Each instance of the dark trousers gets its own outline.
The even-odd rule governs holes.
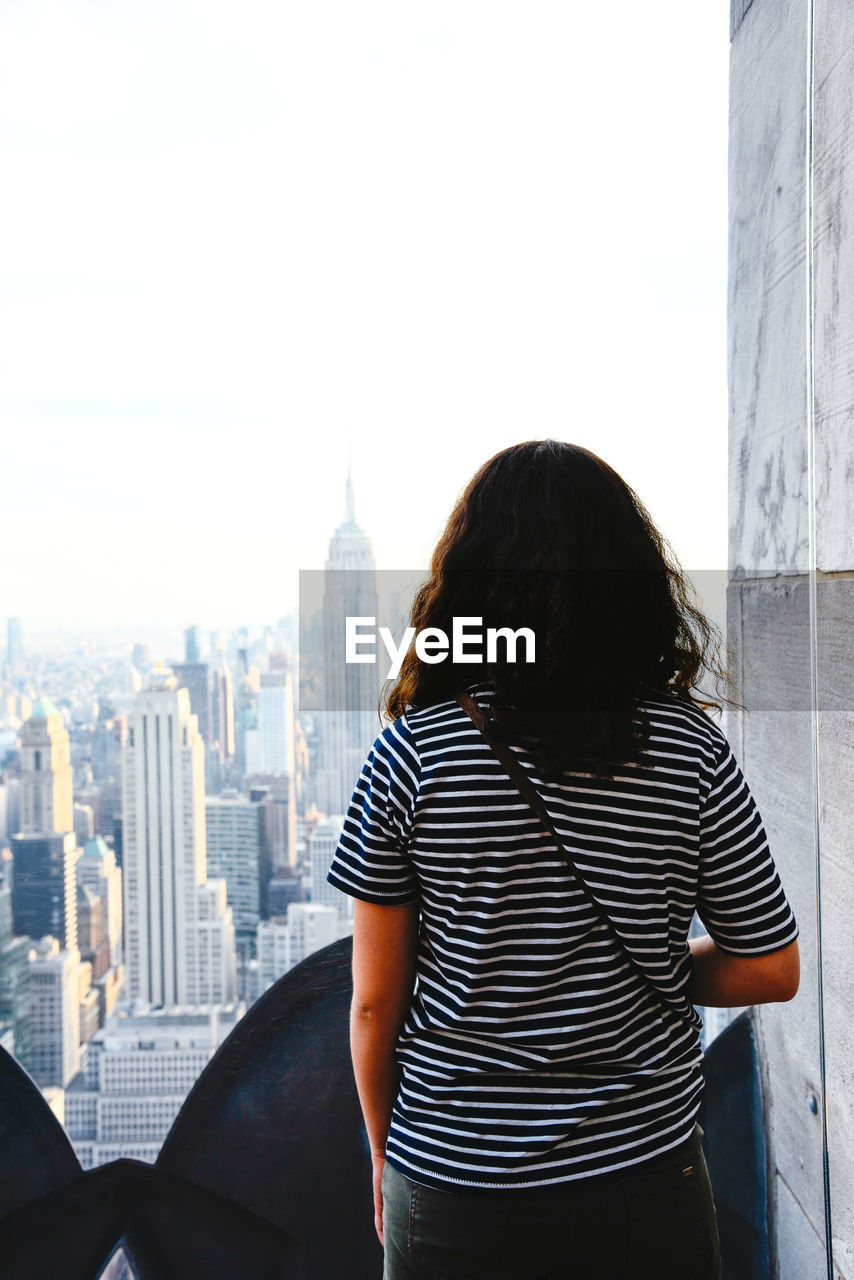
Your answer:
[[[384,1280],[720,1280],[718,1231],[712,1192],[698,1125],[687,1143],[632,1169],[544,1188],[500,1191],[439,1190],[416,1184],[386,1162],[383,1175]]]

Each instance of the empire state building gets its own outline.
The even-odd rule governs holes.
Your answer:
[[[346,811],[365,758],[381,727],[377,709],[381,683],[378,663],[345,663],[345,623],[348,616],[378,618],[376,565],[370,540],[355,518],[352,477],[348,469],[345,491],[344,518],[331,538],[324,576],[323,621],[324,660],[324,697],[322,765],[318,776],[318,801],[327,814],[340,814]]]

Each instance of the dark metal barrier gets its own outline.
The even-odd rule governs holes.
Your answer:
[[[6,1280],[97,1280],[120,1243],[139,1280],[237,1280],[380,1280],[383,1259],[373,1228],[369,1151],[352,1074],[347,1031],[351,990],[351,940],[345,939],[316,953],[284,977],[249,1010],[201,1074],[174,1123],[154,1166],[122,1159],[84,1174],[63,1130],[35,1085],[10,1057],[0,1051],[0,1275]],[[743,1014],[713,1043],[706,1057],[706,1096],[700,1122],[718,1207],[725,1280],[767,1280],[769,1272],[764,1127],[755,1040],[749,1014]]]
[[[715,1195],[722,1255],[722,1280],[770,1280],[767,1172],[763,1099],[755,1033],[750,1010],[735,1019],[710,1045],[704,1059],[705,1091],[699,1121],[705,1133],[703,1143]]]
[[[252,1007],[211,1060],[188,1096],[154,1166],[122,1159],[84,1174],[62,1129],[33,1083],[8,1055],[0,1055],[0,1274],[12,1280],[96,1280],[120,1241],[140,1280],[183,1280],[191,1275],[211,1280],[334,1280],[380,1280],[383,1257],[373,1229],[370,1158],[350,1064],[347,1027],[351,989],[351,941],[346,939],[315,954],[285,976]]]

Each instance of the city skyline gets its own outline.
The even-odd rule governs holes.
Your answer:
[[[117,660],[104,660],[108,644],[45,654],[18,614],[7,619],[7,640],[0,667],[0,1040],[47,1090],[85,1169],[125,1155],[152,1162],[186,1094],[230,1023],[285,973],[353,928],[349,904],[325,885],[325,870],[342,821],[316,808],[318,735],[310,717],[304,726],[294,715],[294,665],[286,650],[297,620],[284,618],[253,644],[246,633],[189,622],[174,636],[168,668],[138,634]],[[353,495],[348,484],[346,504],[353,534]]]

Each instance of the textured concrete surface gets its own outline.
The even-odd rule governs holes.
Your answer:
[[[782,1178],[778,1176],[775,1199],[778,1207],[777,1264],[777,1280],[824,1280],[827,1274],[826,1252],[823,1237],[815,1232],[797,1199]]]
[[[805,212],[806,78],[805,0],[754,0],[732,43],[730,77],[728,364],[730,408],[729,464],[730,468],[729,538],[731,570],[751,577],[758,571],[806,571],[808,567],[806,392]]]
[[[820,1122],[810,1109],[810,1098],[820,1096],[813,821],[808,587],[806,581],[776,579],[730,585],[730,638],[737,656],[741,698],[749,712],[727,717],[727,731],[762,816],[777,867],[800,928],[802,984],[794,1002],[764,1005],[758,1010],[757,1025],[765,1098],[770,1181],[773,1191],[779,1170],[815,1231],[824,1232],[824,1195]],[[734,722],[740,731],[729,733]]]
[[[748,10],[735,0],[731,76],[729,351],[730,405],[730,571],[728,633],[748,714],[728,714],[726,727],[761,809],[780,874],[801,926],[802,983],[793,1003],[762,1006],[756,1019],[763,1064],[778,1280],[821,1280],[826,1275],[824,1189],[821,1146],[818,975],[810,690],[811,661],[817,671],[822,964],[826,1047],[828,1139],[835,1272],[854,1280],[854,1027],[850,994],[854,987],[854,625],[854,215],[854,7],[816,0],[814,116],[814,276],[815,330],[817,645],[810,653],[808,578],[806,291],[804,148],[808,116],[805,89],[807,0],[753,0]]]
[[[814,172],[814,224],[816,480],[817,565],[827,572],[854,568],[854,18],[850,4],[840,4],[838,0],[817,0],[815,12]]]
[[[821,581],[818,585],[818,639],[817,654],[819,731],[822,955],[823,954],[829,1149],[834,1260],[843,1275],[854,1277],[854,1016],[851,1011],[854,982],[854,734],[854,575]]]
[[[843,1276],[854,1277],[854,1023],[851,1012],[851,993],[854,988],[854,822],[854,560],[854,169],[854,11],[831,0],[815,0],[814,183],[815,403],[816,427],[816,535],[818,568],[848,575],[819,582],[817,666],[819,697],[820,816],[823,960],[824,964],[829,1152],[834,1262]]]
[[[730,39],[732,40],[737,33],[745,17],[754,0],[731,0],[730,9]]]

